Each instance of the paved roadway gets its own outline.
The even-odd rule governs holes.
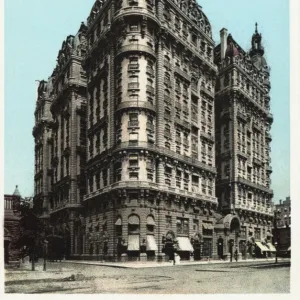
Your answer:
[[[151,268],[128,269],[89,265],[81,265],[69,263],[48,263],[48,270],[45,272],[41,271],[42,265],[37,266],[37,271],[33,272],[29,271],[7,271],[5,275],[5,291],[8,293],[109,293],[160,294],[173,293],[177,294],[182,293],[186,294],[243,293],[289,293],[290,289],[290,262],[281,262],[277,265],[273,262],[259,262],[245,263],[243,262],[235,263],[180,266],[175,266]],[[75,276],[75,281],[66,281],[73,273]]]

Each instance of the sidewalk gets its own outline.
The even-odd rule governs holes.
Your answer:
[[[168,267],[173,266],[173,261],[167,262],[153,262],[149,261],[141,262],[142,261],[134,262],[110,262],[90,261],[70,260],[66,260],[61,262],[64,263],[80,264],[89,265],[93,265],[110,267],[121,268],[127,268],[134,269],[145,268]],[[241,263],[262,262],[275,262],[275,258],[270,258],[266,259],[253,259],[241,260],[237,262],[233,261],[233,262],[221,260],[199,261],[181,261],[180,264],[177,264],[173,267],[180,266],[200,265],[223,264],[237,264]],[[278,258],[278,262],[286,261],[290,261],[290,259],[282,258]]]

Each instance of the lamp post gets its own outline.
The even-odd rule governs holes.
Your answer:
[[[277,222],[279,218],[278,217],[278,213],[280,213],[280,210],[276,210],[275,208],[274,213],[274,231],[275,239],[275,243],[274,243],[276,251],[275,254],[275,264],[277,264],[278,260],[278,233]]]
[[[275,256],[276,254],[275,259],[275,263],[276,265],[278,261],[277,248],[277,244],[278,246],[277,240],[274,244],[275,246],[276,252]]]
[[[46,239],[44,242],[44,260],[43,267],[43,271],[46,271],[47,253],[48,255],[48,242]]]

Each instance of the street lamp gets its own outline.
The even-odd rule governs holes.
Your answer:
[[[275,261],[276,265],[278,261],[277,249],[277,245],[278,245],[277,241],[274,243],[276,251]]]
[[[275,239],[276,239],[274,244],[275,246],[276,251],[275,256],[276,254],[275,258],[275,262],[277,265],[278,259],[278,233],[277,222],[279,218],[278,215],[280,212],[279,208],[277,211],[275,208],[274,213],[274,223],[273,221],[274,227],[274,231]]]

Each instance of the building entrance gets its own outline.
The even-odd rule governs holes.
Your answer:
[[[164,252],[166,256],[168,256],[169,261],[170,260],[174,260],[174,243],[172,242],[166,242],[165,245],[165,252]]]

